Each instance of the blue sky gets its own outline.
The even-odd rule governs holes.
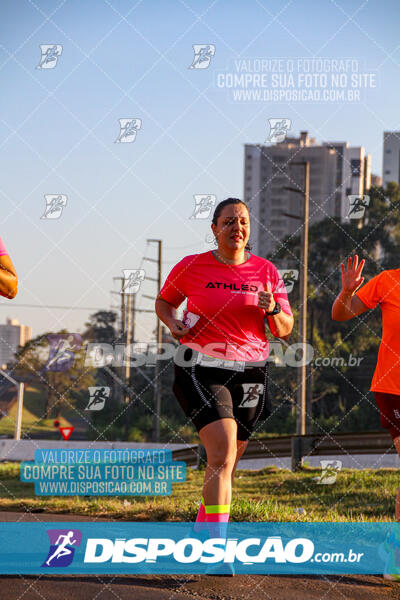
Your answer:
[[[154,263],[142,262],[143,256],[155,257],[155,247],[146,245],[146,238],[162,238],[164,246],[163,277],[182,256],[211,249],[205,241],[210,221],[190,221],[194,194],[213,193],[219,201],[228,196],[243,197],[243,144],[265,142],[268,118],[285,117],[292,119],[292,135],[307,129],[318,141],[347,140],[353,145],[362,145],[372,154],[372,171],[381,175],[383,130],[400,129],[398,115],[400,48],[398,40],[398,2],[308,1],[155,1],[37,2],[21,0],[17,2],[3,1],[0,10],[0,63],[1,93],[0,145],[2,168],[0,188],[0,231],[18,271],[21,286],[14,302],[0,301],[0,322],[10,315],[33,327],[33,335],[66,327],[71,331],[81,329],[91,311],[83,307],[109,307],[117,301],[109,292],[118,288],[111,278],[122,275],[122,269],[145,267],[149,277],[155,277]],[[235,102],[215,84],[218,73],[232,71],[233,60],[260,58],[350,58],[359,61],[360,71],[376,74],[377,88],[361,91],[361,102],[316,103],[312,102]],[[67,194],[68,204],[58,220],[41,220],[45,205],[44,194]],[[114,144],[119,132],[119,118],[141,118],[142,126],[134,143]],[[63,50],[55,69],[37,69],[41,44],[62,44]],[[193,59],[193,44],[215,44],[215,53],[207,69],[188,69]],[[156,318],[137,316],[137,338],[148,340]],[[17,304],[74,306],[80,310],[26,308]],[[155,294],[154,284],[149,281],[141,286],[144,293]],[[151,302],[138,296],[138,307],[152,308]]]

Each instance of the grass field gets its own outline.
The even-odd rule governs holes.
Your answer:
[[[358,471],[345,469],[338,473],[337,482],[332,485],[320,485],[313,479],[320,474],[320,470],[307,468],[295,473],[285,470],[269,468],[258,471],[237,471],[234,490],[231,517],[231,521],[280,521],[285,522],[308,521],[394,521],[394,500],[400,477],[397,470],[387,469]],[[0,467],[0,510],[69,513],[133,521],[194,521],[205,471],[187,469],[187,482],[173,485],[172,496],[156,497],[53,497],[35,496],[33,484],[19,482],[19,463],[2,463]]]
[[[45,409],[45,401],[43,391],[29,385],[25,387],[22,421],[22,429],[21,433],[22,437],[34,437],[39,436],[48,439],[59,439],[60,435],[58,431],[54,426],[54,418],[48,419],[44,419]],[[17,408],[16,402],[10,409],[8,415],[0,419],[0,435],[14,436]],[[59,419],[61,426],[70,426],[69,416],[74,416],[74,412],[63,407],[63,416]]]

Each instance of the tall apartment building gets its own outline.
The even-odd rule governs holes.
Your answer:
[[[314,138],[310,138],[307,131],[302,131],[298,137],[288,137],[282,142],[269,146],[250,144],[245,144],[244,197],[251,210],[251,241],[255,253],[261,256],[266,256],[278,249],[285,235],[297,235],[301,231],[302,195],[283,189],[287,186],[304,188],[304,166],[287,163],[306,161],[310,161],[310,225],[328,217],[338,218],[342,222],[347,222],[349,206],[347,195],[363,195],[371,184],[371,174],[370,155],[366,154],[363,147],[349,147],[348,142],[327,142],[319,145]],[[288,217],[292,215],[299,218]]]
[[[385,131],[383,134],[383,185],[384,187],[390,182],[400,183],[400,131]]]
[[[17,319],[12,319],[6,318],[6,324],[0,324],[0,367],[9,363],[14,359],[14,355],[19,345],[23,345],[31,339],[31,327],[20,324]]]
[[[383,183],[383,180],[381,176],[371,173],[371,186],[378,187],[382,187]]]

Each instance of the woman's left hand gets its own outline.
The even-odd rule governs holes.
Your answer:
[[[271,312],[274,310],[276,302],[275,302],[269,282],[265,283],[265,290],[258,293],[259,298],[258,299],[258,307],[262,308],[267,312]]]

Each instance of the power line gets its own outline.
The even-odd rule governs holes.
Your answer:
[[[115,306],[107,308],[103,307],[75,307],[56,305],[43,305],[23,304],[11,303],[13,304],[0,303],[0,307],[3,306],[9,308],[19,307],[49,309],[75,310],[84,310],[109,311],[118,312],[119,308]],[[145,312],[154,313],[154,309],[135,309],[139,312]]]
[[[71,310],[96,310],[100,311],[109,310],[113,309],[107,309],[103,307],[82,307],[76,306],[76,307],[56,305],[43,305],[25,304],[21,304],[12,302],[12,304],[6,303],[0,303],[0,306],[4,306],[8,308],[13,307],[19,307],[38,308],[61,309],[66,310],[64,309]]]
[[[189,245],[170,247],[170,246],[163,248],[166,250],[175,250],[179,249],[192,248],[196,247],[200,245],[204,245],[206,242],[202,240],[194,244],[189,244]]]

